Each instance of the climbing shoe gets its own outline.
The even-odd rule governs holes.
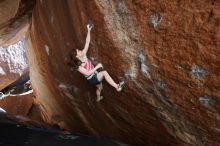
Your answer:
[[[0,100],[4,98],[4,93],[0,92]]]
[[[118,85],[117,89],[116,89],[118,92],[122,91],[123,87],[125,83],[124,81],[121,81]]]

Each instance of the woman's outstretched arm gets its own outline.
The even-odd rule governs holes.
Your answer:
[[[86,54],[88,50],[91,38],[90,34],[91,28],[92,30],[92,25],[88,24],[87,23],[87,28],[88,32],[87,33],[86,42],[83,50],[84,54]]]

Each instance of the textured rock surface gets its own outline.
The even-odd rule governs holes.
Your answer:
[[[28,72],[29,68],[28,67],[26,55],[25,51],[24,40],[22,41],[20,41],[15,44],[9,46],[5,48],[6,47],[0,47],[0,78],[1,82],[0,87],[1,90],[9,85],[18,79],[24,74]]]
[[[1,10],[0,16],[1,20],[0,21],[0,32],[1,34],[0,39],[0,43],[1,47],[3,44],[5,47],[11,44],[13,44],[19,41],[19,40],[24,34],[26,32],[29,25],[29,21],[33,7],[35,3],[35,0],[30,0],[32,1],[26,0],[1,0],[0,3],[0,12]]]
[[[26,32],[29,25],[29,21],[33,7],[35,3],[35,1],[20,0],[1,0],[0,3],[0,12],[1,10],[0,16],[1,20],[0,21],[0,55],[0,78],[1,82],[0,89],[2,89],[10,84],[16,80],[23,74],[28,71],[28,69],[25,52],[24,44],[23,39],[25,31]]]
[[[98,136],[114,138],[129,144],[138,145],[169,145],[173,146],[180,145],[216,146],[220,145],[220,122],[219,103],[220,95],[219,91],[220,79],[219,69],[220,62],[219,58],[220,32],[220,2],[216,0],[206,1],[175,0],[177,1],[160,0],[114,0],[110,1],[104,0],[71,0],[67,1],[59,0],[38,0],[34,9],[30,34],[27,38],[27,54],[30,66],[30,75],[37,100],[40,104],[40,108],[44,115],[44,121],[77,131]],[[125,78],[127,82],[125,89],[122,93],[118,93],[106,83],[104,83],[104,93],[105,99],[98,104],[95,100],[95,88],[89,86],[81,75],[73,70],[67,65],[69,53],[75,48],[82,48],[85,42],[86,30],[86,24],[90,19],[95,25],[93,32],[89,55],[97,61],[101,61],[116,81]]]
[[[24,74],[28,73],[29,69],[28,67],[27,60],[24,43],[24,34],[27,30],[31,14],[35,1],[19,0],[0,0],[0,34],[1,32],[0,39],[0,82],[1,82],[0,86],[0,90],[1,90],[17,80]],[[11,97],[7,97],[0,101],[0,107],[6,110],[10,118],[21,122],[29,123],[33,123],[29,118],[43,122],[42,118],[43,114],[39,110],[38,104],[34,100],[34,95],[32,94],[30,95],[22,96],[14,97],[16,96]]]
[[[0,107],[2,107],[8,114],[15,115],[21,115],[26,116],[33,103],[33,94],[29,95],[23,96],[16,96],[18,97],[11,96],[7,97],[4,99],[0,101]]]
[[[40,109],[38,104],[35,101],[35,96],[32,94],[27,94],[29,95],[15,96],[10,96],[3,98],[5,99],[0,100],[0,107],[6,111],[9,116],[10,117],[16,121],[19,121],[25,123],[32,123],[32,120],[37,121],[40,123],[44,124],[43,115],[43,113],[38,109]]]

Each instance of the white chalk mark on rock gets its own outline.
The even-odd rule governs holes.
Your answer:
[[[206,71],[203,69],[195,65],[193,65],[191,69],[191,72],[190,73],[193,78],[197,79],[201,79],[206,75]]]
[[[46,52],[48,55],[49,57],[49,51],[50,51],[48,46],[46,45],[44,45]]]
[[[54,18],[55,17],[51,16],[51,21],[52,25],[54,21]]]
[[[0,73],[1,75],[5,75],[6,74],[2,67],[0,67]]]

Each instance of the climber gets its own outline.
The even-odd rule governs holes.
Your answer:
[[[116,84],[107,71],[103,70],[99,72],[97,70],[104,67],[103,66],[101,63],[98,63],[95,67],[92,63],[91,60],[87,58],[87,52],[89,47],[90,41],[90,32],[93,26],[94,25],[88,24],[87,27],[88,32],[87,33],[86,41],[84,49],[82,50],[77,49],[73,52],[74,58],[72,65],[82,74],[83,74],[91,85],[95,85],[97,87],[96,92],[97,98],[97,102],[103,99],[103,97],[101,94],[102,88],[103,90],[102,80],[104,79],[119,92],[122,91],[124,85],[124,81],[123,81],[118,84]]]

